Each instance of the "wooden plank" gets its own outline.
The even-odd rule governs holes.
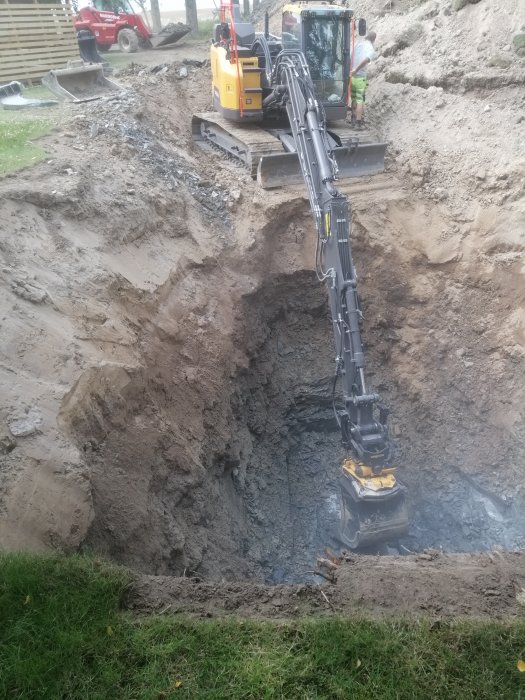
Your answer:
[[[6,13],[2,12],[2,8],[0,6],[0,21],[9,21],[13,20],[20,21],[35,18],[41,19],[51,17],[58,17],[68,19],[72,18],[74,15],[68,12],[64,12],[60,10],[51,10],[39,12],[17,13],[8,12]]]
[[[40,14],[53,13],[58,14],[58,13],[67,15],[74,14],[70,7],[62,6],[28,5],[23,8],[15,9],[14,6],[8,5],[0,5],[0,14],[3,15],[21,16],[29,14]]]
[[[15,17],[17,18],[31,16],[37,17],[51,15],[74,16],[72,15],[76,14],[65,8],[46,8],[42,7],[32,9],[32,6],[28,6],[29,9],[25,11],[19,10],[11,11],[10,6],[0,5],[0,17],[4,18],[9,17]]]
[[[2,68],[0,75],[3,78],[9,76],[9,80],[23,80],[27,77],[32,76],[36,76],[40,77],[46,74],[50,69],[60,69],[64,65],[51,62],[48,63],[37,64],[23,68],[24,69],[11,67],[7,68]]]
[[[55,24],[49,25],[38,24],[29,28],[36,33],[48,32],[50,35],[57,34],[65,34],[76,35],[72,25],[61,25]],[[17,35],[22,37],[28,35],[28,32],[25,27],[18,26],[14,26],[8,30],[0,30],[0,37],[5,37],[4,41],[7,40],[8,36],[13,36]]]
[[[9,59],[2,61],[2,65],[7,67],[16,66],[20,67],[28,66],[37,61],[58,61],[64,65],[70,58],[79,58],[78,51],[64,51],[58,54],[50,52],[48,53],[42,53],[36,56],[32,56],[22,60],[15,58]]]
[[[64,67],[69,59],[78,59],[79,57],[78,51],[66,51],[60,54],[52,53],[46,53],[23,60],[17,60],[15,59],[2,61],[2,68],[17,68],[21,69],[25,66],[52,61]]]
[[[32,9],[37,8],[66,9],[71,10],[71,5],[67,3],[68,4],[54,3],[37,3],[32,4],[28,3],[8,3],[4,5],[0,4],[0,8],[5,9],[25,9],[30,8]]]
[[[48,71],[39,70],[34,72],[19,73],[0,73],[0,79],[1,83],[7,83],[13,80],[21,81],[27,83],[33,84],[40,83],[42,78]]]
[[[28,49],[17,47],[17,52],[15,57],[12,51],[0,51],[0,57],[4,57],[3,64],[5,60],[9,60],[11,56],[13,60],[22,61],[31,60],[32,56],[51,55],[56,54],[57,56],[71,52],[71,49],[75,49],[78,54],[78,44],[71,46],[63,46],[59,47],[53,46],[35,46],[34,48]]]
[[[0,5],[0,18],[4,19],[24,17],[58,16],[71,17],[76,15],[74,13],[64,9],[51,9],[23,12],[21,11],[13,12],[9,10],[9,6],[4,6]]]
[[[49,70],[60,68],[62,66],[50,63],[50,64],[28,67],[23,70],[9,69],[3,70],[5,69],[0,70],[0,78],[3,82],[7,82],[14,80],[24,81],[30,79],[35,78],[40,80]]]
[[[3,20],[11,18],[41,17],[52,16],[72,17],[75,14],[73,13],[59,9],[53,10],[25,12],[12,12],[3,10],[2,6],[0,6],[0,16]]]
[[[76,40],[76,32],[72,31],[71,28],[64,28],[52,27],[50,28],[42,28],[29,35],[24,31],[12,32],[9,36],[0,34],[0,37],[4,37],[0,43],[0,47],[4,48],[8,46],[8,42],[15,41],[33,41],[38,40],[50,42],[60,38],[68,38]]]
[[[65,66],[65,65],[70,58],[79,58],[78,49],[77,51],[71,50],[72,51],[67,50],[60,53],[42,53],[36,56],[32,56],[21,60],[16,58],[9,59],[2,61],[2,66],[9,67],[19,67],[28,66],[38,61],[57,61]]]
[[[68,26],[73,26],[73,18],[62,15],[49,15],[41,17],[35,17],[29,16],[22,18],[0,18],[0,30],[3,28],[10,28],[19,26],[40,25],[47,25],[60,24]]]
[[[9,32],[15,32],[19,34],[25,34],[26,30],[47,30],[51,32],[55,31],[68,32],[72,34],[76,34],[73,23],[45,22],[32,22],[34,23],[22,24],[4,25],[4,27],[0,27],[0,36],[6,35]]]
[[[0,75],[10,75],[12,80],[22,80],[29,75],[43,75],[52,69],[61,69],[65,67],[64,63],[51,60],[46,61],[36,62],[23,68],[19,66],[3,66]]]
[[[72,12],[70,5],[54,4],[40,4],[38,3],[34,4],[10,3],[3,5],[0,4],[0,12],[17,11],[17,10],[26,11],[31,11],[48,9]]]
[[[26,24],[34,22],[73,22],[73,16],[56,13],[56,14],[47,13],[39,15],[35,14],[31,14],[20,16],[16,16],[10,15],[6,16],[0,14],[0,26],[19,24]]]
[[[71,16],[75,14],[74,12],[64,7],[54,7],[34,6],[28,5],[26,10],[12,10],[10,5],[0,5],[0,17],[14,17],[35,16],[56,15]]]
[[[26,43],[11,44],[11,49],[4,49],[0,50],[0,61],[2,56],[7,57],[13,56],[13,53],[16,52],[17,57],[32,55],[28,52],[39,50],[47,50],[52,51],[53,49],[60,50],[79,50],[77,42],[64,41],[55,41],[51,43],[37,42],[28,44]]]
[[[10,32],[9,34],[0,34],[0,37],[5,38],[0,45],[5,46],[8,42],[16,40],[19,41],[51,41],[64,38],[71,40],[76,40],[76,33],[69,29],[55,28],[43,28],[32,30],[31,33],[23,31]]]
[[[13,36],[13,37],[20,36],[29,39],[33,37],[37,38],[43,35],[51,33],[50,28],[40,27],[33,29],[25,29],[21,32],[19,28],[15,29],[11,29],[0,33],[0,37],[8,39]],[[65,28],[56,27],[52,28],[56,31],[57,35],[74,36],[74,34],[69,27]],[[54,34],[53,30],[51,34]]]
[[[72,16],[72,13],[65,11],[62,9],[50,9],[26,12],[19,11],[15,12],[10,11],[6,12],[0,5],[0,17],[5,18],[11,18],[38,17],[53,16],[58,15],[66,17]]]
[[[69,49],[78,48],[78,43],[75,41],[71,41],[64,38],[60,40],[47,41],[34,41],[29,43],[25,42],[11,43],[9,47],[0,50],[0,56],[9,56],[13,55],[13,51],[15,50],[22,53],[23,51],[27,54],[37,49],[47,50],[46,49],[52,50],[54,48],[59,49]]]
[[[48,32],[51,37],[57,34],[68,34],[72,36],[76,36],[76,33],[73,28],[72,25],[68,26],[53,25],[49,26],[41,25],[37,25],[30,28],[38,32]],[[11,31],[13,36],[17,34],[20,38],[26,36],[25,28],[16,27],[16,32],[14,27]],[[6,37],[3,41],[7,41],[7,32],[0,31],[0,37]]]
[[[68,36],[59,34],[51,36],[47,35],[42,35],[41,37],[23,38],[15,39],[17,38],[12,38],[9,42],[1,43],[0,55],[7,52],[11,54],[13,47],[17,50],[20,48],[25,48],[29,49],[39,47],[55,46],[60,47],[77,45],[77,41]]]

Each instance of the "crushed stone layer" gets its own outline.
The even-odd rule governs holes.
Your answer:
[[[233,615],[244,617],[277,618],[341,615],[346,616],[363,615],[375,617],[406,616],[501,618],[521,617],[525,609],[525,552],[504,553],[495,551],[482,554],[445,554],[434,552],[405,556],[347,556],[335,572],[335,583],[266,586],[242,583],[206,583],[195,579],[145,575],[137,577],[127,595],[126,607],[139,613],[180,613],[212,618]]]

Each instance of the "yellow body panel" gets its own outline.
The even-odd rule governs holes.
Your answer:
[[[252,57],[239,59],[239,71],[236,63],[232,63],[228,60],[226,49],[221,46],[212,46],[210,56],[212,75],[212,87],[213,95],[218,99],[220,109],[234,112],[240,110],[242,96],[242,109],[247,112],[262,110],[261,74],[257,71],[245,71],[244,68],[258,68],[258,58]]]
[[[343,472],[345,472],[359,483],[363,487],[376,491],[383,489],[395,488],[397,482],[394,473],[394,468],[384,468],[379,475],[374,475],[371,468],[351,459],[346,459],[342,466]]]

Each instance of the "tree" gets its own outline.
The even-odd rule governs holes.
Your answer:
[[[152,31],[154,35],[160,32],[162,27],[161,22],[160,13],[159,0],[150,0],[151,7],[152,27]]]
[[[185,0],[186,16],[186,24],[194,31],[198,31],[198,18],[197,11],[196,0]]]

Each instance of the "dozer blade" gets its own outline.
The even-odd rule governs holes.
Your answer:
[[[354,469],[345,468],[347,464],[355,465],[348,459],[343,466],[343,472],[340,478],[340,501],[341,515],[339,536],[342,542],[351,549],[358,549],[383,542],[393,542],[407,533],[408,527],[408,515],[406,503],[405,489],[395,478],[392,470],[386,469],[382,475],[365,478],[354,477]]]
[[[191,31],[191,27],[180,22],[178,23],[171,23],[162,28],[162,29],[158,34],[150,36],[150,42],[153,48],[158,48],[175,43],[185,36]]]
[[[383,172],[386,144],[382,143],[359,143],[359,144],[347,147],[337,147],[332,152],[336,159],[338,167],[338,179],[376,175]],[[259,161],[257,172],[257,181],[264,190],[288,185],[303,184],[303,177],[297,153],[284,152],[276,154],[264,155]]]
[[[68,68],[51,70],[42,77],[42,83],[52,92],[63,99],[74,102],[83,102],[92,100],[121,91],[122,89],[119,85],[104,76],[102,64],[87,64],[80,60],[68,61]]]

